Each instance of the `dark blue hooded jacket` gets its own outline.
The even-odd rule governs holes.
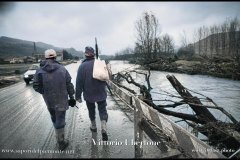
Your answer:
[[[56,61],[52,59],[48,59],[46,60],[41,62],[40,66],[42,66],[36,72],[34,77],[33,88],[38,92],[42,94],[48,108],[54,108],[59,111],[64,111],[68,109],[69,109],[68,100],[68,94],[70,98],[73,98],[74,92],[74,88],[72,83],[71,82],[71,77],[69,73],[65,68],[64,66],[60,64]]]
[[[93,72],[94,58],[86,58],[81,64],[79,67],[76,80],[76,93],[75,97],[76,99],[80,99],[83,91],[83,95],[84,99],[85,100],[92,103],[101,101],[106,100],[107,96],[106,87],[106,82],[98,80],[93,78]]]

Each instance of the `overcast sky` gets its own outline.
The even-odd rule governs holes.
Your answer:
[[[0,36],[6,36],[30,41],[43,42],[59,47],[68,48],[72,47],[78,50],[84,50],[85,46],[89,45],[94,47],[95,43],[94,38],[97,36],[99,48],[102,54],[110,55],[129,47],[134,47],[136,40],[135,22],[142,17],[143,12],[152,12],[157,18],[161,26],[161,34],[167,33],[173,37],[176,45],[181,45],[181,34],[185,31],[189,39],[195,30],[204,25],[209,26],[215,24],[221,24],[228,17],[233,18],[236,16],[240,17],[240,2],[10,2],[14,5],[0,5]]]

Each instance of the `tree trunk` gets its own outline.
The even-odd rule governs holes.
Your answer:
[[[181,83],[173,76],[167,75],[167,79],[169,80],[172,85],[176,90],[183,98],[185,102],[188,102],[196,104],[202,105],[201,101],[196,97],[193,97]],[[202,106],[189,105],[201,120],[205,121],[205,123],[210,122],[216,122],[217,120],[210,112],[208,109]]]

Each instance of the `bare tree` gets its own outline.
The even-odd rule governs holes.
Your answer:
[[[214,30],[214,34],[215,32],[214,37],[214,46],[216,53],[217,56],[219,53],[219,32],[220,30],[218,26],[216,25],[213,26]]]
[[[153,50],[153,57],[155,60],[158,56],[158,49],[159,47],[158,38],[156,38],[154,39]]]
[[[198,49],[199,53],[198,51],[199,55],[201,55],[201,40],[203,36],[202,29],[202,28],[201,26],[198,30]]]
[[[160,34],[160,26],[158,21],[156,17],[152,14],[151,17],[153,25],[152,24],[153,36],[152,34],[153,38],[153,45],[152,43],[153,49],[153,58],[154,60],[157,56],[157,50],[158,38],[157,38]]]
[[[236,48],[236,52],[238,60],[239,66],[239,70],[240,68],[240,23],[238,19],[237,22],[237,26],[236,41],[236,45],[237,43]]]
[[[161,55],[162,51],[163,53],[162,39],[163,38],[159,37],[155,39],[155,48],[156,46],[155,50],[156,48],[157,58]]]
[[[203,55],[206,56],[207,56],[208,50],[208,38],[207,38],[209,35],[209,29],[207,27],[203,26],[202,29],[204,42],[203,40],[203,48],[204,50]]]
[[[198,33],[195,29],[193,35],[193,49],[195,53],[197,49],[197,45],[196,44],[198,40]]]
[[[208,54],[212,57],[213,54],[231,56],[234,60],[239,59],[237,58],[238,56],[240,60],[240,23],[237,16],[234,18],[226,18],[226,19],[222,24],[209,26],[210,27],[203,26],[194,31],[193,45],[194,51],[198,51],[198,54],[201,55]],[[186,47],[187,41],[183,31],[182,40],[182,45]]]
[[[237,33],[236,31],[237,31],[238,20],[236,16],[235,18],[230,21],[229,36],[229,47],[230,55],[235,58],[236,58],[237,48],[237,42],[236,44],[237,38],[236,40],[237,36],[236,37]]]
[[[237,46],[236,47],[236,59],[235,59],[237,63],[236,70],[237,74],[236,72],[236,75],[240,75],[240,22],[238,21],[237,29],[237,33],[236,38],[237,36],[236,40],[237,38],[236,42]]]
[[[188,41],[185,30],[183,30],[181,36],[181,43],[182,47],[187,47],[188,43]]]
[[[210,35],[211,33],[210,38],[210,56],[212,57],[214,49],[214,46],[215,42],[214,44],[215,37],[214,39],[215,30],[213,26],[211,26],[210,29]]]
[[[174,43],[173,38],[171,38],[168,34],[164,34],[166,35],[163,35],[162,40],[163,52],[167,54],[173,54],[174,52]]]
[[[240,22],[239,22],[237,17],[233,18],[235,19],[230,20],[229,31],[229,48],[230,54],[234,60],[235,66],[234,64],[234,69],[235,75],[239,77],[240,73],[240,43],[239,45],[240,41]]]
[[[226,55],[227,55],[226,51],[226,47],[227,33],[228,30],[227,30],[229,22],[228,23],[228,19],[224,20],[226,21],[221,25],[221,43],[222,53]]]
[[[143,50],[140,44],[139,43],[135,43],[135,46],[134,51],[136,55],[143,56]]]
[[[145,12],[144,14],[143,12],[143,17],[136,22],[136,26],[135,26],[137,33],[137,44],[139,45],[138,48],[142,50],[141,53],[143,53],[144,59],[148,61],[153,59],[156,57],[156,53],[153,52],[157,50],[156,49],[157,45],[154,43],[158,42],[156,40],[158,36],[160,33],[160,26],[156,17],[151,13],[149,13]]]

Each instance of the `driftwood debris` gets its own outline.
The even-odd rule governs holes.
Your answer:
[[[205,122],[211,121],[216,122],[217,120],[210,112],[208,109],[203,106],[202,105],[201,101],[196,97],[193,97],[190,92],[187,91],[185,87],[183,87],[181,83],[173,76],[167,75],[167,78],[178,93],[182,96],[184,101],[192,103],[191,105],[190,103],[191,108],[195,111],[194,112],[200,117],[198,118]],[[194,105],[192,104],[196,104],[199,106]]]
[[[119,81],[121,78],[126,80],[130,84],[137,86],[139,88],[142,95],[142,100],[149,105],[161,113],[168,115],[174,116],[180,118],[196,130],[201,133],[208,137],[208,140],[210,144],[218,148],[226,148],[236,150],[238,150],[240,145],[240,124],[232,115],[222,108],[217,105],[211,98],[206,97],[206,101],[207,100],[213,104],[213,106],[209,106],[202,104],[201,100],[197,97],[192,95],[189,89],[185,88],[177,79],[174,75],[167,75],[167,78],[172,85],[178,93],[182,99],[180,102],[176,102],[169,100],[164,100],[174,102],[174,104],[160,105],[156,105],[153,101],[150,91],[151,91],[150,76],[150,71],[148,71],[148,74],[136,71],[132,71],[136,73],[145,75],[145,79],[147,82],[148,88],[144,85],[138,83],[133,79],[131,75],[131,71],[130,72],[120,72],[114,75],[113,82],[119,86],[121,86]],[[220,111],[228,117],[232,122],[223,122],[217,119],[207,108],[212,108],[216,109]],[[171,107],[175,108],[184,104],[189,106],[196,114],[192,114],[182,113],[178,112],[169,110],[167,108]],[[128,88],[127,90],[134,94],[136,92],[126,86],[124,86],[125,89]],[[225,153],[224,152],[225,156],[229,156],[233,153]]]

